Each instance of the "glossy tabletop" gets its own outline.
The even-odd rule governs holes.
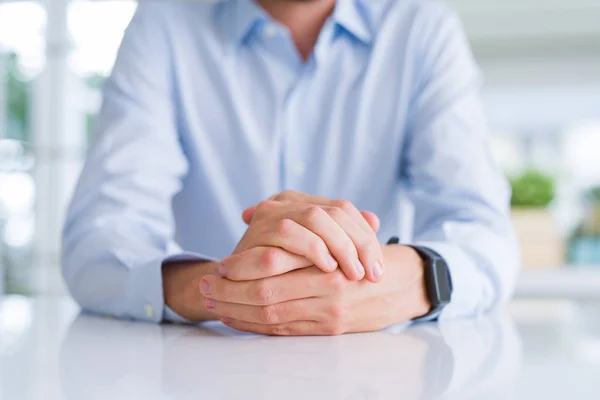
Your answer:
[[[469,320],[393,328],[382,332],[328,337],[280,338],[242,334],[215,322],[197,326],[156,325],[82,315],[71,300],[59,298],[4,297],[0,302],[0,399],[346,399],[600,399],[600,308],[595,305],[563,302],[516,303],[495,315]]]

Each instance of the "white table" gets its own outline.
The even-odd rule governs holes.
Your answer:
[[[346,400],[373,399],[598,399],[600,391],[600,307],[559,302],[519,303],[496,315],[472,320],[399,328],[377,333],[316,338],[275,338],[241,334],[216,323],[195,327],[160,325],[105,319],[80,314],[74,303],[68,299],[5,297],[0,302],[0,400],[39,399],[151,399],[342,399]]]

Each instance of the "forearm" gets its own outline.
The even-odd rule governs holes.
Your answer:
[[[206,275],[217,275],[219,263],[211,262],[185,261],[179,261],[177,262],[170,262],[163,264],[162,271],[164,300],[166,305],[174,311],[180,316],[190,321],[199,322],[219,319],[216,315],[207,311],[203,305],[203,297],[200,290],[200,280]]]

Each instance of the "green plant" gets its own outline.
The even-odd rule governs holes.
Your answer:
[[[529,169],[519,176],[510,179],[512,190],[511,204],[513,207],[544,208],[555,198],[555,185],[553,177],[541,171],[533,169]]]
[[[14,52],[6,55],[0,53],[0,57],[4,57],[3,62],[4,70],[0,70],[0,74],[3,74],[6,84],[5,88],[7,96],[6,102],[8,122],[12,122],[6,127],[0,127],[0,133],[7,129],[7,137],[27,141],[29,132],[31,97],[30,99],[31,87],[31,81],[26,79],[21,70],[21,63],[18,55]]]
[[[587,201],[591,204],[596,206],[600,206],[600,186],[595,186],[588,190],[585,196]]]

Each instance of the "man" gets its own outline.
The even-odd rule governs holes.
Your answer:
[[[510,296],[518,268],[518,254],[508,216],[509,191],[504,178],[493,164],[488,151],[487,130],[479,98],[479,76],[457,17],[438,1],[398,0],[227,0],[216,2],[142,2],[126,33],[104,99],[96,134],[65,225],[63,252],[64,275],[74,298],[87,310],[124,317],[154,321],[192,322],[219,319],[233,328],[263,334],[288,335],[324,335],[370,331],[410,320],[471,316],[489,310]],[[413,236],[381,245],[400,232],[402,195],[414,203]]]

